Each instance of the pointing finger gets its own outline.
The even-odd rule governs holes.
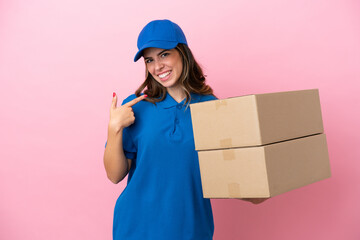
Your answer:
[[[132,100],[125,104],[124,105],[124,106],[128,106],[130,107],[134,105],[142,100],[147,97],[146,93],[145,95],[142,95]]]
[[[115,92],[113,94],[112,104],[111,105],[112,108],[116,108],[117,104],[117,96]]]

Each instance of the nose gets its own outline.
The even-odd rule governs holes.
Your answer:
[[[157,60],[155,62],[155,68],[156,72],[157,72],[163,68],[164,66],[164,65],[161,61]]]

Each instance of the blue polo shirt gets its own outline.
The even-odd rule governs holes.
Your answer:
[[[214,225],[210,199],[203,199],[198,157],[194,144],[192,124],[189,106],[184,105],[185,99],[180,103],[176,102],[167,92],[166,99],[155,104],[143,100],[132,107],[135,115],[135,122],[123,130],[123,147],[126,158],[132,159],[132,164],[128,175],[127,186],[118,198],[115,205],[113,223],[113,240],[209,240],[213,239]],[[191,103],[207,101],[217,99],[212,95],[202,95],[191,93]],[[123,101],[122,105],[137,97],[133,93]]]

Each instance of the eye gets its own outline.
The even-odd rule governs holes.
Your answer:
[[[145,63],[149,63],[153,60],[150,59],[147,59],[146,58]]]
[[[166,53],[161,54],[162,57],[164,57],[170,54],[166,52]]]

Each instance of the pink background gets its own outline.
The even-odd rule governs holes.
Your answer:
[[[275,197],[259,205],[237,200],[212,200],[215,223],[215,239],[252,239],[301,240],[306,239],[351,240],[360,239],[360,208],[358,203],[360,196],[359,104],[360,56],[360,4],[358,0],[282,1],[278,0],[230,1],[198,1],[184,0],[173,3],[166,1],[101,1],[87,0],[71,1],[37,0],[29,1],[0,1],[0,108],[1,112],[0,139],[1,150],[0,187],[0,239],[111,239],[113,210],[116,199],[125,186],[126,180],[115,186],[107,179],[103,164],[103,154],[113,90],[122,99],[132,93],[143,82],[144,66],[142,61],[133,63],[138,33],[149,20],[168,18],[179,24],[187,36],[189,45],[208,77],[208,81],[219,98],[248,94],[316,88],[320,90],[324,124],[328,142],[332,174],[332,178]]]

